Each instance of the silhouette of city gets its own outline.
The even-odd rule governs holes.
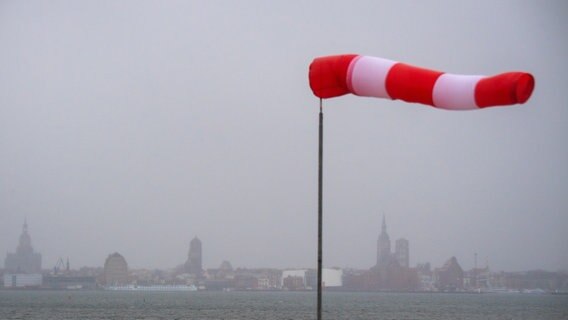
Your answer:
[[[317,274],[314,268],[292,269],[250,268],[234,268],[229,261],[224,260],[218,268],[203,268],[202,261],[203,248],[201,240],[196,236],[189,242],[189,248],[185,262],[168,270],[129,269],[126,257],[117,252],[112,253],[105,259],[103,267],[83,267],[77,270],[70,269],[69,258],[65,264],[60,257],[52,269],[42,269],[41,253],[34,252],[27,222],[25,220],[15,253],[7,253],[4,265],[4,269],[0,269],[2,288],[83,289],[134,290],[282,290],[295,291],[314,290],[317,285]],[[325,290],[362,291],[430,292],[513,292],[568,293],[568,273],[537,270],[522,272],[492,272],[488,265],[481,267],[476,266],[469,270],[463,270],[456,257],[451,257],[440,267],[432,268],[429,263],[418,264],[414,267],[410,267],[410,242],[404,238],[396,239],[393,252],[387,229],[386,217],[383,216],[381,230],[378,236],[376,250],[376,264],[365,270],[333,268],[324,268],[322,277]]]

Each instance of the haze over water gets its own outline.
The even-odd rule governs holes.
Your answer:
[[[171,268],[184,262],[190,240],[197,235],[203,242],[203,267],[217,267],[226,259],[236,267],[314,267],[316,263],[317,102],[307,84],[307,68],[313,57],[351,52],[387,58],[443,71],[466,74],[493,74],[514,70],[530,71],[536,77],[536,90],[526,105],[471,112],[447,112],[401,102],[348,96],[325,101],[324,265],[367,269],[373,265],[382,215],[386,215],[391,237],[410,240],[410,266],[426,262],[438,267],[455,255],[466,270],[474,266],[474,254],[478,252],[479,264],[495,270],[567,269],[568,147],[568,99],[564,93],[568,51],[565,33],[568,28],[568,4],[564,1],[506,1],[380,2],[372,1],[248,2],[174,1],[95,1],[0,1],[0,257],[15,249],[24,219],[28,221],[35,251],[42,253],[44,268],[51,268],[60,257],[69,257],[73,267],[101,266],[108,254],[119,251],[133,268]]]

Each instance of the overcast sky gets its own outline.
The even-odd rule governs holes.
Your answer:
[[[532,98],[522,106],[462,112],[444,111],[416,104],[350,95],[324,101],[325,125],[324,178],[324,265],[367,269],[376,263],[376,244],[382,218],[385,214],[391,241],[404,237],[410,241],[410,264],[429,262],[436,268],[454,255],[465,269],[473,267],[475,252],[482,267],[487,263],[493,271],[541,269],[554,271],[568,268],[568,104],[567,89],[568,62],[568,1],[329,1],[0,1],[0,262],[15,249],[26,217],[34,248],[43,255],[43,268],[52,268],[59,257],[69,258],[72,268],[103,265],[107,255],[118,250],[133,268],[171,268],[186,261],[190,240],[197,235],[203,242],[203,267],[216,268],[226,259],[235,267],[316,267],[317,213],[317,101],[307,84],[308,65],[315,56],[357,52],[453,73],[490,75],[515,70],[531,72],[537,80]]]

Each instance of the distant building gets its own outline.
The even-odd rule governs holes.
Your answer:
[[[322,270],[322,277],[323,287],[326,288],[338,288],[343,286],[343,270],[338,268],[335,268],[331,269],[327,268]]]
[[[262,271],[261,277],[260,275],[259,278],[259,289],[279,289],[281,288],[280,284],[281,282],[282,272],[281,270],[273,269],[265,269],[260,271]]]
[[[458,291],[463,289],[464,275],[463,270],[457,261],[456,257],[452,257],[440,268],[436,268],[433,273],[434,283],[437,289],[441,291]]]
[[[308,269],[297,269],[295,270],[284,270],[282,274],[282,278],[281,287],[290,290],[305,290],[307,286],[306,275],[309,279]]]
[[[381,232],[378,238],[377,243],[377,259],[376,266],[378,267],[388,265],[391,260],[391,244],[389,236],[387,232],[386,221],[385,216],[383,216]]]
[[[214,268],[210,269],[208,269],[205,273],[205,277],[209,280],[220,280],[233,279],[235,275],[235,273],[231,264],[229,261],[224,260],[221,264],[219,268],[215,269]]]
[[[227,272],[232,272],[233,270],[233,268],[230,262],[226,260],[223,260],[219,268],[219,270],[221,270]]]
[[[377,242],[377,262],[374,268],[379,268],[379,269],[398,264],[398,267],[409,268],[409,241],[403,238],[396,240],[395,245],[395,251],[391,253],[391,243],[390,238],[387,232],[387,229],[385,216],[383,216],[381,232],[379,235]]]
[[[30,274],[37,274],[41,273],[41,254],[35,253],[31,244],[31,238],[28,232],[27,222],[25,220],[23,227],[22,233],[20,236],[18,245],[15,253],[8,253],[5,262],[5,273]]]
[[[549,292],[568,293],[568,271],[552,272],[541,270],[531,270],[533,271],[515,272],[503,272],[493,273],[491,279],[491,284],[493,288],[506,288],[512,291],[525,292],[532,290],[544,290]]]
[[[123,256],[116,252],[109,255],[106,260],[104,266],[104,283],[107,285],[123,285],[128,283],[128,266],[126,261]]]
[[[4,287],[9,288],[39,288],[42,284],[42,274],[4,274]]]
[[[287,276],[282,278],[282,288],[285,290],[289,290],[293,291],[300,290],[306,290],[305,282],[305,278],[301,276],[300,276],[287,275]]]
[[[201,276],[203,272],[202,265],[202,243],[196,236],[190,243],[190,248],[188,254],[188,258],[184,266],[185,272],[192,274],[196,276]]]
[[[422,291],[434,291],[433,274],[431,270],[430,263],[426,263],[422,264],[418,264],[416,268],[417,275],[420,283],[419,286],[419,290]]]
[[[484,268],[474,268],[468,271],[464,271],[464,289],[473,290],[485,290],[491,288],[491,273],[488,266]]]
[[[47,275],[43,277],[43,281],[42,288],[51,289],[96,289],[96,278],[93,276],[75,276],[63,275],[59,276]]]
[[[363,291],[382,291],[386,290],[393,291],[411,291],[417,289],[420,284],[419,278],[416,269],[409,269],[409,242],[405,239],[398,239],[395,243],[395,251],[391,252],[391,243],[389,235],[388,236],[385,216],[383,216],[381,230],[377,242],[377,255],[376,263],[369,271],[357,272],[351,270],[342,276],[343,287],[348,290]]]
[[[282,288],[289,290],[317,290],[317,270],[313,269],[299,269],[297,270],[286,270],[282,272],[281,279]],[[322,268],[322,284],[324,288],[341,288],[343,285],[343,270],[338,268]]]
[[[402,238],[395,241],[395,256],[398,263],[401,267],[408,268],[409,266],[409,244],[408,240]]]

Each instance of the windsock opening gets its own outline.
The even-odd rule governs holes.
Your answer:
[[[516,96],[518,103],[524,104],[531,96],[534,89],[535,83],[534,77],[530,74],[526,73],[520,74],[516,88]]]

